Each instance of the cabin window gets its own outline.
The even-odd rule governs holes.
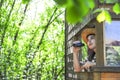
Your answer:
[[[104,53],[105,57],[104,60],[105,58],[105,66],[120,66],[120,21],[114,21],[113,19],[112,23],[109,24],[105,22],[104,33],[104,40],[105,38],[104,43],[104,47],[105,45],[104,51],[105,49],[105,55]]]

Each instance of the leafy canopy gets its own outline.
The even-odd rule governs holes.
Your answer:
[[[96,18],[98,22],[101,22],[106,21],[110,23],[111,21],[111,16],[108,10],[103,7],[102,9],[98,9],[94,10],[94,11],[93,10],[95,7],[95,0],[54,0],[58,6],[62,7],[66,9],[66,19],[68,23],[75,24],[82,21],[87,14],[91,11],[93,11],[93,14],[94,13],[95,13],[99,12],[98,16]],[[103,4],[106,3],[115,3],[113,7],[113,10],[117,15],[120,14],[120,3],[116,3],[119,1],[117,0],[99,0],[101,4],[102,2]]]
[[[94,8],[95,4],[94,5],[94,0],[89,0],[89,3],[88,0],[61,0],[63,1],[59,0],[53,0],[60,6],[66,8],[66,18],[69,23],[76,23],[82,21],[82,20],[85,16],[86,15],[87,15],[90,10]]]

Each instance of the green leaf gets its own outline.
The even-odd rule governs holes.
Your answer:
[[[90,10],[94,8],[95,4],[94,5],[94,0],[88,0],[90,1],[86,0],[53,0],[60,6],[66,8],[66,18],[69,23],[74,23],[74,24],[79,22],[82,21],[83,18],[88,14]]]
[[[70,7],[73,6],[73,0],[67,0],[67,4],[66,7]]]
[[[64,8],[73,6],[73,0],[54,0],[56,4],[60,7],[64,7]]]
[[[111,16],[109,12],[107,11],[105,11],[105,18],[106,22],[111,23],[112,19],[111,21]]]
[[[23,5],[24,4],[26,4],[31,1],[29,0],[22,0]]]
[[[89,10],[90,9],[86,3],[87,0],[84,1],[80,0],[74,0],[73,3],[74,4],[70,7],[67,7],[66,14],[66,18],[69,23],[74,23],[74,24],[82,21],[83,18],[88,14]]]
[[[82,20],[80,19],[83,17],[81,17],[79,9],[78,9],[74,6],[67,8],[66,13],[66,18],[69,23],[76,23]]]
[[[105,19],[105,11],[102,11],[102,12],[98,14],[97,19],[98,22],[103,22]]]
[[[120,14],[120,6],[117,2],[113,7],[113,10],[117,15]]]
[[[89,1],[87,0],[78,0],[78,3],[80,4],[77,5],[80,12],[80,15],[83,17],[87,15],[89,11],[90,8],[89,8],[88,4],[85,4]]]
[[[106,21],[106,22],[110,23],[111,21],[111,17],[108,11],[104,10],[100,13],[99,14],[97,17],[97,21],[100,22]]]
[[[54,0],[58,5],[62,6],[67,4],[67,0]]]
[[[91,0],[87,1],[89,0],[85,1],[87,2],[89,8],[92,9],[96,6],[95,5],[94,0]]]

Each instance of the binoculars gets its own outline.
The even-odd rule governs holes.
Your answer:
[[[76,47],[80,47],[84,46],[84,43],[83,43],[79,41],[74,41],[72,45],[72,46]]]

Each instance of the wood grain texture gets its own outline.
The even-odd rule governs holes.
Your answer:
[[[120,73],[101,73],[101,78],[116,78],[120,78]],[[120,80],[120,79],[119,79],[119,80]]]
[[[101,78],[101,80],[120,80],[120,78]]]

